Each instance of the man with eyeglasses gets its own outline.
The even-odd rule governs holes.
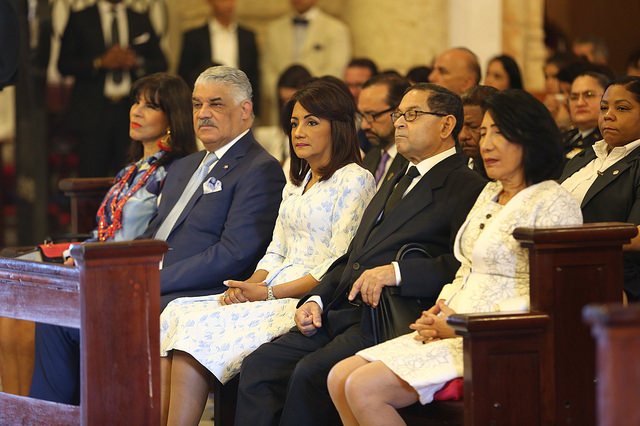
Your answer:
[[[602,139],[598,126],[598,119],[600,111],[600,101],[608,81],[604,75],[590,71],[586,71],[575,77],[571,85],[568,102],[571,121],[574,126],[574,128],[564,133],[563,138],[566,158],[570,159],[583,150],[591,146],[597,141]]]
[[[392,178],[406,169],[407,161],[402,155],[398,155],[394,140],[395,129],[390,115],[397,107],[405,91],[410,85],[409,81],[403,78],[386,75],[379,75],[370,79],[364,84],[357,103],[359,112],[361,129],[365,134],[372,147],[363,158],[364,165],[374,176],[378,189],[388,179]]]
[[[244,360],[240,376],[235,425],[303,425],[307,426],[340,424],[327,389],[327,377],[331,368],[338,362],[375,343],[368,305],[377,306],[383,286],[398,287],[402,297],[420,299],[425,305],[432,304],[444,284],[452,280],[459,264],[453,255],[453,246],[457,232],[485,183],[478,174],[468,169],[463,159],[456,153],[455,144],[463,121],[463,108],[459,96],[443,87],[422,82],[410,88],[393,114],[397,150],[411,162],[406,170],[384,183],[365,211],[348,252],[333,264],[315,288],[302,299],[295,314],[296,327],[271,343],[264,344]],[[420,244],[430,256],[395,260],[398,250],[410,243]]]

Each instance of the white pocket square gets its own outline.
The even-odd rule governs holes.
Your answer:
[[[132,44],[133,45],[138,45],[146,43],[150,38],[150,34],[147,32],[145,32],[138,36],[133,39]]]
[[[211,177],[203,183],[203,194],[207,194],[220,191],[222,190],[222,183],[214,177]]]

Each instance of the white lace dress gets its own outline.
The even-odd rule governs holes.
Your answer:
[[[529,303],[529,269],[528,252],[513,238],[512,233],[516,227],[536,227],[574,225],[583,223],[579,205],[569,193],[553,181],[545,181],[520,191],[504,206],[497,203],[497,197],[503,186],[498,182],[489,182],[481,193],[457,235],[454,247],[454,254],[461,264],[453,282],[443,287],[438,299],[446,299],[449,306],[457,313],[468,313],[510,311],[526,311]],[[417,391],[422,405],[431,402],[434,394],[448,381],[463,375],[462,337],[440,340],[424,344],[413,339],[416,331],[361,351],[356,354],[370,361],[380,360]]]
[[[300,187],[288,183],[283,190],[283,198],[274,230],[273,239],[257,268],[270,271],[265,281],[272,286],[288,282],[309,274],[319,281],[333,261],[345,253],[357,228],[364,210],[375,193],[375,182],[370,172],[353,163],[337,170],[330,179],[316,183],[303,195],[303,189],[310,177],[309,173]],[[161,356],[166,356],[168,351],[175,349],[187,352],[208,369],[224,384],[239,371],[242,360],[260,345],[284,333],[294,325],[293,316],[298,299],[291,298],[236,304],[225,306],[219,304],[219,295],[176,299],[167,306],[161,316]]]

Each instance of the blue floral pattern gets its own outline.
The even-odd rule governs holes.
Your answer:
[[[375,192],[375,182],[370,172],[353,163],[338,170],[328,180],[318,182],[303,193],[306,184],[311,177],[308,173],[302,185],[287,184],[283,191],[283,198],[274,230],[273,239],[256,268],[268,271],[267,284],[273,286],[288,282],[309,274],[319,281],[333,261],[345,253],[358,226],[363,212]],[[176,299],[167,306],[161,316],[161,355],[166,356],[168,351],[176,349],[187,352],[213,373],[224,384],[238,372],[243,359],[260,345],[284,333],[294,325],[293,318],[297,300],[291,298],[220,306],[218,295],[204,297]]]
[[[528,252],[513,238],[512,233],[516,227],[564,226],[582,224],[582,216],[580,207],[571,194],[552,181],[545,181],[520,191],[504,206],[497,203],[497,198],[503,187],[499,182],[489,182],[481,193],[457,235],[454,247],[454,254],[461,264],[453,282],[444,286],[437,299],[446,299],[449,306],[457,313],[468,313],[527,310],[529,303],[529,267]],[[434,341],[426,344],[413,340],[414,332],[361,351],[357,354],[370,361],[379,360],[383,362],[417,391],[422,405],[431,402],[434,394],[448,381],[463,375],[462,337]]]
[[[139,188],[127,201],[122,212],[122,227],[115,232],[114,237],[110,241],[126,241],[135,239],[145,231],[151,219],[157,210],[157,201],[161,187],[167,172],[164,166],[159,166],[149,178],[143,187]],[[140,160],[134,164],[126,166],[116,176],[114,182],[119,182],[127,173],[131,167],[135,167],[136,171],[133,175],[131,181],[126,183],[123,189],[119,194],[118,200],[124,197],[131,187],[135,186],[138,181],[155,161],[159,160],[164,155],[164,151],[158,151],[156,154]],[[107,224],[111,223],[111,211],[106,209],[106,216]],[[97,230],[94,230],[94,238],[97,238]]]

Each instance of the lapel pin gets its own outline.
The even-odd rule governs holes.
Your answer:
[[[619,172],[619,170],[614,170],[613,173],[613,175],[617,175]]]
[[[223,169],[228,169],[229,166],[225,164],[223,167]]]
[[[598,169],[597,174],[600,176],[604,175],[604,172],[599,170]]]

